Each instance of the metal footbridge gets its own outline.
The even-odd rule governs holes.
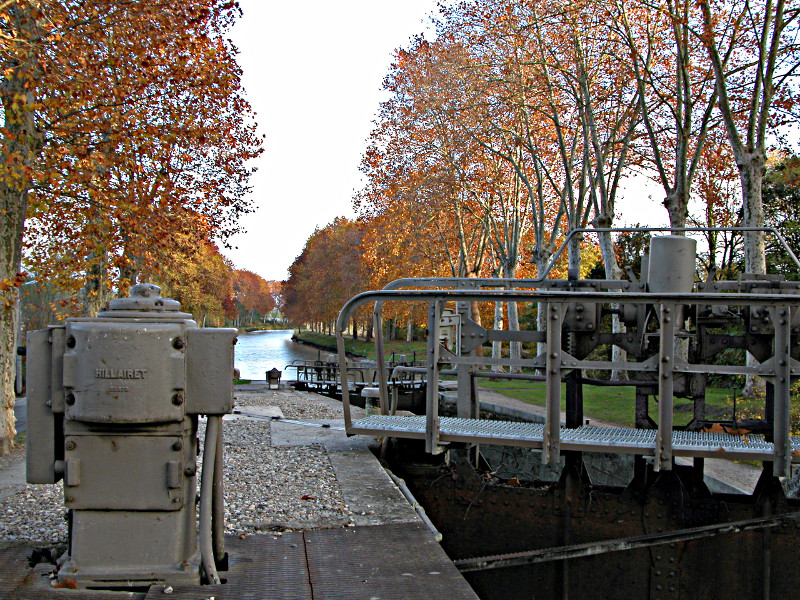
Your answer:
[[[527,447],[540,449],[544,447],[545,424],[536,423],[440,417],[439,438],[442,443],[459,442]],[[722,433],[697,432],[676,430],[672,435],[672,450],[675,457],[727,458],[743,460],[768,461],[774,457],[774,444],[765,441],[762,435],[734,435]],[[655,456],[656,430],[591,426],[583,426],[575,429],[560,428],[561,449],[567,451],[609,452],[647,456]],[[424,440],[426,435],[426,421],[424,416],[373,415],[353,422],[348,432],[366,435],[385,436]],[[800,437],[791,437],[792,462],[800,462]]]
[[[800,285],[777,276],[745,275],[736,281],[715,281],[713,270],[706,281],[695,281],[694,241],[684,236],[655,237],[640,281],[629,272],[630,280],[575,280],[537,279],[414,278],[397,280],[381,291],[364,292],[348,301],[340,312],[336,328],[341,373],[347,373],[343,339],[354,310],[373,302],[377,357],[383,357],[381,312],[385,303],[425,302],[428,307],[427,366],[423,369],[427,382],[425,415],[410,417],[396,416],[390,402],[391,377],[383,360],[376,361],[381,414],[352,420],[347,376],[341,377],[347,433],[425,440],[426,451],[435,455],[455,443],[509,445],[541,449],[543,463],[556,465],[563,451],[595,451],[652,457],[653,470],[672,470],[675,457],[746,459],[771,463],[774,476],[789,475],[791,463],[800,462],[800,438],[790,436],[790,384],[800,376]],[[492,376],[537,379],[545,382],[545,423],[535,424],[481,419],[474,377],[485,376],[487,367],[522,367],[526,375],[506,375],[492,372]],[[767,382],[762,417],[754,430],[746,430],[731,421],[726,433],[710,433],[713,422],[706,418],[705,391],[708,376],[758,376]],[[636,387],[635,428],[588,427],[583,416],[583,374],[587,371],[627,371],[629,380],[608,383]],[[525,303],[539,307],[539,326],[537,331],[494,330],[477,323],[475,304]],[[456,416],[440,416],[437,383],[443,370],[456,376],[458,393]],[[539,349],[533,358],[483,357],[484,343],[524,343]],[[675,397],[692,400],[692,420],[687,426],[675,425]],[[735,365],[723,351],[739,348],[741,360]],[[562,392],[566,391],[566,423],[561,422]],[[627,358],[614,360],[613,348],[625,351]],[[649,415],[651,397],[656,400],[656,414]],[[621,327],[609,328],[610,317],[619,321]],[[746,350],[752,360],[743,359]]]

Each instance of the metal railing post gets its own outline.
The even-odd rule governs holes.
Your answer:
[[[439,443],[439,431],[440,423],[438,414],[439,346],[440,323],[442,310],[444,302],[440,300],[434,300],[429,303],[427,353],[426,416],[425,448],[427,453],[436,454],[442,452]]]
[[[675,333],[676,303],[662,303],[660,310],[661,331],[659,353],[659,392],[658,415],[658,428],[656,439],[654,471],[671,470],[673,457],[672,448],[674,373],[675,358],[674,354],[675,346]]]
[[[547,316],[546,353],[546,422],[544,430],[542,462],[546,464],[556,465],[560,458],[560,421],[561,389],[561,343],[562,333],[561,328],[564,310],[563,305],[555,303],[546,303],[545,309]]]
[[[774,448],[775,460],[773,464],[773,476],[789,476],[791,467],[790,416],[790,369],[791,365],[790,348],[790,333],[791,313],[789,307],[784,305],[780,305],[774,308],[773,319],[775,335],[774,344],[774,398],[775,396],[773,421],[774,433]]]

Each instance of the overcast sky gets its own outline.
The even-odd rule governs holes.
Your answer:
[[[430,16],[436,12],[436,0],[308,0],[304,2],[276,2],[260,0],[238,0],[245,13],[231,32],[244,73],[243,82],[250,102],[256,112],[260,132],[266,135],[266,150],[255,163],[259,171],[252,177],[254,212],[241,220],[247,232],[232,239],[235,249],[222,251],[238,268],[250,270],[269,280],[284,280],[288,268],[301,251],[310,234],[339,216],[353,217],[351,202],[354,190],[360,188],[359,162],[383,95],[380,88],[398,47],[407,46],[410,37],[430,30]],[[633,204],[635,215],[627,210],[624,223],[664,224],[666,213],[646,192],[638,192]]]
[[[324,226],[338,216],[353,216],[351,201],[354,190],[360,187],[359,162],[382,96],[381,85],[397,47],[405,46],[411,37],[424,31],[436,6],[435,0],[365,0],[285,2],[266,2],[262,0],[239,0],[245,13],[230,34],[240,51],[239,62],[244,72],[243,81],[249,100],[257,114],[260,132],[266,135],[266,150],[255,163],[259,170],[251,180],[256,211],[242,220],[247,232],[231,240],[238,249],[223,251],[238,268],[248,269],[269,280],[287,278],[287,270],[315,228]]]

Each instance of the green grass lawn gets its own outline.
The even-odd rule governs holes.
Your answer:
[[[417,360],[423,360],[426,353],[426,342],[422,341],[412,342],[394,341],[383,344],[386,358],[391,358],[392,353],[407,355],[407,360],[412,360],[415,351]],[[374,360],[376,355],[374,342],[366,342],[362,340],[353,341],[351,337],[345,337],[345,351]],[[334,352],[336,351],[336,340],[335,336],[306,331],[302,331],[297,337],[301,340],[311,342],[329,348]]]
[[[584,385],[584,412],[587,417],[618,423],[625,426],[633,426],[635,417],[635,390],[634,386],[615,387]],[[545,383],[520,380],[492,380],[481,378],[476,382],[481,386],[506,396],[541,406],[545,405]],[[706,392],[706,406],[707,418],[712,419],[728,420],[732,418],[734,389],[708,388]],[[418,360],[422,360],[426,352],[426,342],[411,342],[397,341],[385,344],[386,359],[390,358],[392,354],[406,354],[411,361],[414,350]],[[374,342],[355,341],[346,336],[345,347],[348,352],[374,360],[376,356]],[[685,425],[692,419],[692,404],[690,400],[676,398],[674,406],[674,425]],[[303,331],[299,337],[304,340],[325,346],[335,352],[336,344],[335,336]],[[752,416],[752,407],[750,414],[742,415],[742,409],[749,405],[744,399],[737,399],[737,418]],[[650,414],[652,419],[657,419],[657,404],[651,396],[650,403]],[[562,410],[565,410],[565,385],[562,384]]]
[[[613,422],[628,426],[633,426],[635,417],[635,390],[634,386],[615,387],[583,385],[584,401],[584,412],[586,416]],[[545,383],[520,380],[493,380],[480,378],[478,385],[504,395],[540,406],[545,406]],[[709,388],[706,395],[707,413],[719,413],[717,418],[728,419],[732,416],[733,390]],[[675,425],[685,425],[692,419],[692,402],[684,399],[675,399],[674,419]],[[657,404],[651,396],[650,403],[650,416],[655,419],[657,414]],[[562,384],[562,396],[561,409],[565,410],[565,385]]]

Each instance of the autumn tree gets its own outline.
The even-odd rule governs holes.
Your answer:
[[[718,2],[702,0],[698,3],[702,11],[702,29],[698,35],[707,52],[714,72],[718,106],[738,169],[741,185],[743,214],[742,225],[746,227],[762,227],[764,223],[762,188],[767,159],[767,149],[772,128],[779,128],[796,119],[793,109],[797,99],[796,79],[800,65],[800,5],[779,0]],[[766,273],[764,233],[760,232],[745,232],[744,237],[745,270],[750,273]]]
[[[762,191],[765,209],[765,224],[779,229],[791,249],[796,252],[800,247],[800,157],[793,155],[783,155],[768,164]],[[767,267],[769,273],[781,273],[788,279],[800,279],[797,266],[783,247],[773,236],[767,239]]]
[[[199,246],[190,260],[181,262],[178,268],[169,273],[162,273],[150,279],[161,286],[163,295],[178,300],[183,311],[191,313],[200,326],[224,326],[226,320],[233,319],[237,316],[234,295],[234,271],[231,262],[221,255],[215,243],[206,241]]]
[[[0,89],[4,120],[0,135],[0,150],[3,156],[0,184],[0,306],[0,365],[2,404],[0,444],[6,446],[13,437],[13,399],[10,382],[14,321],[12,285],[18,284],[25,219],[29,218],[27,258],[37,274],[76,289],[83,288],[86,314],[95,312],[111,289],[123,290],[140,269],[153,271],[171,255],[189,255],[175,246],[236,231],[236,218],[248,206],[244,199],[249,171],[244,162],[258,153],[260,141],[254,134],[251,111],[242,97],[234,49],[223,35],[240,11],[235,1],[203,0],[187,4],[172,0],[144,3],[121,1],[11,0],[0,5],[0,55],[5,73]]]
[[[309,237],[302,252],[289,268],[289,278],[283,286],[283,301],[282,310],[289,320],[297,325],[308,324],[320,330],[327,328],[329,333],[340,309],[349,298],[366,289],[366,278],[363,270],[361,243],[363,232],[360,222],[338,218],[322,229],[318,229]],[[353,330],[355,335],[357,320],[361,314],[357,313],[353,320]]]
[[[237,325],[243,322],[252,323],[254,319],[262,319],[276,307],[276,303],[271,284],[255,273],[245,270],[234,270],[233,275],[233,286],[237,308]]]
[[[692,32],[697,30],[701,16],[695,4],[686,0],[665,0],[655,3],[639,0],[617,0],[611,7],[611,26],[618,30],[624,43],[625,61],[631,63],[637,87],[640,113],[641,143],[635,146],[638,162],[648,169],[664,192],[663,204],[667,210],[671,227],[686,228],[693,180],[699,168],[707,135],[717,122],[713,111],[716,100],[712,69],[704,50]]]

